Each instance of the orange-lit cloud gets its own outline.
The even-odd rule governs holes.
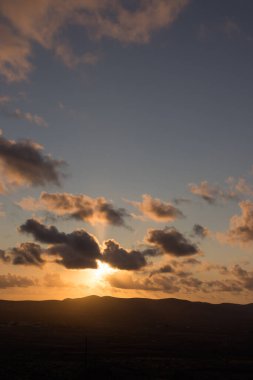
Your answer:
[[[192,194],[193,194],[201,198],[210,204],[214,204],[219,201],[234,200],[238,200],[238,192],[231,189],[226,190],[222,190],[218,185],[212,185],[207,182],[207,181],[203,181],[198,185],[193,183],[189,184],[189,188]]]
[[[7,275],[0,275],[0,289],[4,289],[16,287],[24,288],[37,285],[38,284],[36,280],[24,276],[16,275],[8,273]]]
[[[70,282],[67,282],[63,280],[59,273],[48,273],[44,275],[43,281],[43,285],[49,288],[55,288],[53,287],[61,288],[74,287],[74,284]]]
[[[68,68],[73,69],[77,67],[78,65],[83,64],[87,64],[91,65],[96,64],[99,60],[100,57],[98,53],[91,52],[87,52],[80,55],[77,55],[70,46],[66,43],[60,43],[56,46],[55,51],[56,55],[61,59]]]
[[[124,208],[117,208],[109,201],[104,198],[105,197],[92,198],[86,195],[82,194],[75,195],[70,193],[50,193],[42,192],[38,201],[33,198],[25,198],[18,203],[21,208],[32,211],[39,210],[45,210],[60,216],[64,216],[94,224],[98,223],[109,224],[115,226],[126,226],[125,219],[130,216]]]
[[[171,222],[179,218],[184,217],[181,211],[170,203],[169,202],[165,202],[157,198],[154,198],[147,194],[142,195],[143,201],[141,202],[127,201],[127,202],[140,210],[143,214],[146,217],[157,222]]]
[[[14,32],[13,29],[5,25],[0,25],[0,41],[1,45],[0,54],[0,72],[9,82],[16,81],[20,81],[26,79],[28,74],[32,70],[32,65],[30,61],[31,49],[30,42],[25,38],[17,33]],[[1,6],[2,2],[0,5],[0,12],[1,10]]]
[[[235,215],[231,218],[230,223],[230,227],[227,233],[220,237],[224,240],[230,243],[240,243],[245,244],[253,242],[253,202],[249,201],[243,201],[239,203],[241,210],[241,215]]]
[[[11,101],[11,97],[7,95],[1,95],[0,98],[0,106],[4,106],[10,102]]]
[[[150,276],[140,273],[136,276],[131,273],[121,272],[114,273],[107,276],[108,283],[113,287],[121,289],[130,289],[161,292],[166,293],[174,293],[187,294],[202,293],[204,294],[216,292],[238,294],[242,292],[249,292],[253,291],[253,272],[246,270],[239,265],[235,265],[225,271],[220,271],[219,265],[214,269],[220,272],[220,276],[216,275],[216,278],[211,280],[203,277],[205,270],[203,270],[195,277],[191,272],[184,272],[180,270],[177,270],[172,266],[168,264],[152,272]]]

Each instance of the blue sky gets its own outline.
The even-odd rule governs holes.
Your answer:
[[[1,247],[8,260],[2,260],[3,283],[8,285],[7,272],[13,277],[13,285],[1,288],[4,298],[38,298],[39,291],[42,298],[86,295],[90,293],[160,297],[173,295],[181,298],[202,299],[214,302],[224,301],[247,302],[252,298],[253,283],[252,260],[253,227],[252,152],[252,112],[253,92],[252,87],[253,35],[251,15],[253,6],[251,1],[196,1],[179,0],[107,1],[103,4],[86,0],[76,0],[68,5],[62,0],[33,3],[28,0],[9,2],[4,0],[0,6],[1,41],[3,53],[0,57],[1,90],[0,94],[1,126],[4,143],[24,139],[41,144],[44,148],[42,155],[51,153],[51,160],[64,160],[67,164],[58,170],[64,173],[60,187],[43,177],[39,186],[34,179],[21,172],[16,161],[10,166],[8,157],[0,154],[3,167],[1,182],[8,181],[0,197],[4,214],[1,218]],[[120,267],[110,260],[105,263],[117,273],[106,273],[88,292],[80,288],[80,272],[84,275],[82,284],[90,281],[96,270],[89,268],[67,268],[51,259],[38,268],[29,264],[15,265],[13,248],[21,243],[34,241],[42,245],[42,258],[50,256],[50,242],[40,242],[34,231],[24,235],[16,229],[31,217],[46,228],[53,225],[67,234],[82,228],[98,240],[104,258],[103,241],[114,238],[130,257],[132,248],[143,254],[143,248],[150,247],[161,250],[154,258],[146,257],[147,263],[134,271]],[[92,218],[73,216],[73,209],[64,212],[51,204],[40,205],[40,192],[87,196],[93,201],[101,196],[118,212],[119,208],[124,208],[126,222],[118,226],[94,212]],[[163,231],[169,239],[172,231],[177,231],[191,244],[198,246],[196,254],[201,264],[184,267],[183,261],[190,252],[182,255],[162,246],[160,241],[154,244],[147,240],[148,229]],[[152,286],[148,283],[149,273],[167,263],[188,273],[186,282],[178,269],[169,274],[159,273],[152,277]],[[51,287],[45,285],[44,276],[56,274],[63,279]],[[28,286],[17,286],[17,275],[30,279],[33,274],[35,280]],[[193,225],[199,225],[206,229],[205,236],[195,235]],[[143,193],[151,196],[149,205],[141,204]],[[24,206],[24,199],[33,198],[33,208]],[[185,217],[170,216],[175,207]],[[72,286],[61,286],[70,276]],[[203,282],[197,286],[191,285],[197,277]],[[20,160],[29,165],[21,151]],[[238,266],[246,273],[239,275]],[[227,272],[222,274],[222,266],[226,267]],[[161,208],[166,215],[161,217]],[[135,205],[126,201],[139,202]]]

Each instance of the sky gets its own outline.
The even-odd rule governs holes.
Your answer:
[[[93,294],[125,297],[176,298],[215,303],[227,302],[248,303],[253,301],[253,160],[252,147],[253,99],[252,76],[253,52],[252,1],[225,0],[91,0],[0,0],[0,224],[0,299],[58,299],[81,297]]]

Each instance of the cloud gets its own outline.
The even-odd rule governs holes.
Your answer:
[[[24,224],[20,226],[19,231],[23,233],[31,234],[35,240],[41,243],[50,244],[46,251],[47,254],[54,257],[56,263],[60,264],[69,269],[97,268],[97,264],[96,260],[102,259],[99,246],[95,238],[84,230],[76,230],[68,234],[63,232],[59,232],[57,228],[53,226],[48,227],[33,219],[28,219]]]
[[[6,105],[7,104],[11,101],[11,97],[7,95],[1,95],[0,98],[0,106]]]
[[[189,203],[187,204],[191,203],[191,200],[186,198],[181,197],[179,198],[174,198],[173,201],[176,205],[179,205],[183,203]]]
[[[147,262],[145,258],[145,253],[136,250],[128,251],[120,247],[118,243],[112,240],[109,240],[104,243],[105,247],[102,257],[104,262],[105,261],[113,267],[123,270],[137,270],[147,265]]]
[[[229,18],[226,18],[223,23],[222,28],[225,34],[228,38],[231,38],[235,36],[240,34],[241,32],[240,26],[239,25],[236,21]]]
[[[61,174],[60,169],[63,165],[63,161],[55,160],[49,155],[43,155],[43,147],[32,141],[28,140],[23,140],[19,141],[9,140],[0,135],[0,180],[2,187],[2,192],[6,191],[6,190],[21,186],[43,186],[51,183],[56,185],[60,185],[60,178]]]
[[[106,279],[111,286],[116,288],[125,289],[131,289],[149,291],[163,291],[167,293],[174,293],[179,291],[179,289],[176,285],[176,277],[166,277],[162,276],[150,277],[137,277],[131,274],[127,273],[113,273],[115,274],[108,275]]]
[[[209,232],[207,228],[204,227],[199,224],[195,224],[193,227],[193,234],[198,237],[202,238],[202,239],[208,236]]]
[[[27,287],[37,285],[37,281],[29,278],[27,277],[15,275],[9,273],[6,275],[0,275],[0,287],[1,289],[5,289],[15,287]]]
[[[237,264],[233,267],[232,272],[241,282],[243,287],[250,291],[253,291],[253,271],[249,272],[244,269]]]
[[[243,35],[243,37],[247,38],[247,37],[244,33],[243,34],[240,26],[235,20],[228,18],[226,18],[220,22],[217,23],[201,24],[199,30],[199,36],[201,40],[208,40],[212,38],[210,37],[216,37],[222,35],[229,39]]]
[[[208,181],[203,181],[198,185],[193,183],[189,184],[189,188],[192,194],[193,194],[200,197],[204,200],[210,204],[214,204],[220,201],[234,200],[238,200],[238,193],[230,189],[228,190],[224,190],[220,189],[217,185],[212,185],[207,182]]]
[[[187,258],[183,260],[183,264],[184,264],[188,265],[186,264],[193,265],[197,265],[201,264],[201,261],[197,260],[194,258]]]
[[[157,274],[172,273],[176,272],[175,271],[175,269],[169,264],[167,264],[161,267],[156,270],[155,270],[150,273],[150,277]]]
[[[6,116],[11,117],[22,120],[24,120],[32,124],[46,128],[48,127],[48,123],[40,116],[36,114],[33,114],[29,112],[24,112],[18,108],[17,108],[14,110],[10,110],[6,108],[2,108],[2,111]]]
[[[149,229],[146,239],[147,242],[161,249],[165,253],[178,257],[192,255],[199,253],[199,250],[196,244],[193,243],[177,230],[174,228],[165,227],[163,230],[155,229]]]
[[[74,284],[63,281],[59,273],[47,273],[46,275],[45,273],[43,285],[50,288],[56,287],[58,288],[69,287],[73,287],[74,285]]]
[[[253,202],[249,201],[243,201],[239,203],[241,210],[241,215],[235,215],[231,218],[229,231],[223,236],[228,242],[233,243],[253,243]]]
[[[113,226],[122,226],[127,227],[125,219],[130,216],[124,208],[115,208],[114,205],[103,197],[93,198],[83,194],[76,195],[68,193],[51,193],[42,192],[38,201],[33,198],[25,198],[18,203],[21,208],[32,211],[39,210],[45,210],[60,216],[66,216],[77,220],[81,220],[89,223],[93,225],[97,223],[109,224]]]
[[[235,281],[231,280],[227,279],[229,280],[219,281],[221,280],[208,281],[205,283],[203,283],[202,290],[207,293],[210,292],[230,292],[234,293],[241,292],[243,289],[239,283]]]
[[[5,251],[0,250],[0,258],[3,262],[8,263],[10,263],[14,265],[27,265],[42,266],[45,262],[42,257],[43,250],[42,249],[38,244],[32,243],[26,242],[28,243],[21,243],[19,247],[15,247],[10,249],[8,249]]]
[[[32,235],[35,241],[47,245],[44,247],[32,242],[21,243],[19,247],[10,248],[6,250],[0,250],[0,260],[6,264],[21,265],[32,265],[40,267],[46,263],[52,261],[69,269],[83,269],[88,268],[97,269],[97,260],[105,262],[115,268],[123,270],[138,270],[144,267],[148,264],[147,258],[151,258],[157,256],[160,252],[156,249],[148,247],[142,250],[127,250],[123,248],[114,240],[108,240],[104,242],[102,250],[95,237],[84,230],[76,230],[70,233],[61,232],[54,226],[47,226],[34,219],[29,219],[19,227],[19,232]]]
[[[0,40],[1,44],[0,61],[0,72],[8,81],[17,81],[25,79],[32,68],[31,59],[34,45],[37,44],[58,54],[68,66],[75,65],[81,61],[87,64],[94,63],[94,59],[85,55],[90,53],[85,51],[78,57],[68,50],[69,44],[65,43],[64,30],[68,26],[74,25],[84,29],[91,40],[98,40],[102,38],[108,38],[116,40],[122,43],[146,43],[150,40],[152,33],[171,25],[188,3],[188,0],[139,0],[131,10],[123,0],[105,0],[101,1],[95,0],[74,0],[67,2],[60,0],[31,0],[15,1],[3,0],[0,3],[0,12],[2,16],[0,26]]]
[[[183,216],[182,212],[177,208],[170,203],[162,201],[157,198],[153,198],[147,194],[142,195],[143,200],[142,202],[126,201],[140,210],[143,214],[146,217],[157,222],[171,222],[178,218],[182,218]]]
[[[118,272],[107,276],[108,283],[113,287],[123,289],[131,289],[149,291],[155,291],[167,293],[194,294],[201,294],[221,292],[237,294],[243,291],[252,291],[253,276],[252,275],[248,277],[248,283],[244,282],[239,279],[228,278],[221,280],[205,280],[192,276],[191,273],[184,272],[172,273],[160,273],[158,272],[148,277],[142,276],[144,275],[138,276],[122,272]]]
[[[9,82],[20,81],[26,79],[28,74],[32,70],[32,65],[30,61],[31,51],[31,45],[29,40],[18,34],[9,26],[0,24],[0,42],[1,46],[0,55],[0,72]],[[1,2],[0,7],[0,13],[2,9],[3,2]]]
[[[235,185],[235,189],[240,193],[244,195],[251,196],[253,196],[253,190],[252,186],[249,185],[245,179],[246,178],[239,178],[238,182]],[[233,180],[232,178],[231,180]]]
[[[82,64],[86,64],[93,65],[95,64],[99,61],[100,55],[93,52],[87,52],[80,55],[75,54],[71,47],[66,43],[59,43],[56,47],[55,52],[58,57],[61,58],[64,63],[68,68],[73,69],[77,67],[78,65]]]
[[[11,96],[3,95],[1,96],[0,97],[0,110],[3,115],[7,117],[26,121],[29,123],[37,125],[46,128],[48,127],[48,123],[44,120],[44,118],[36,114],[33,114],[29,112],[25,112],[19,109],[20,108],[13,109],[9,106],[12,100]]]

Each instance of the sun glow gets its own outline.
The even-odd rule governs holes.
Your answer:
[[[100,262],[102,261],[97,261],[98,268],[95,271],[94,277],[96,281],[100,281],[104,279],[105,279],[106,276],[116,272],[117,270],[113,268],[106,263]]]

